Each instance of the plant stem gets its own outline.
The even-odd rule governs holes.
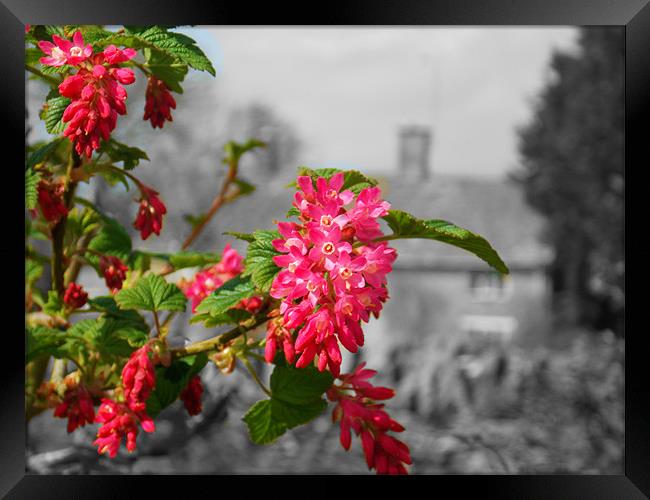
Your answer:
[[[152,311],[155,324],[156,331],[157,335],[159,338],[163,338],[161,331],[161,329],[158,314],[156,310]]]
[[[250,362],[246,357],[240,358],[242,362],[248,370],[252,377],[262,390],[266,394],[270,397],[272,397],[271,391],[268,389],[260,379]]]
[[[199,235],[203,230],[207,224],[216,213],[226,200],[226,193],[231,183],[235,180],[237,173],[237,162],[231,161],[229,164],[229,168],[219,193],[214,199],[210,207],[210,208],[201,222],[195,226],[189,236],[187,237],[182,246],[182,250],[186,250]]]
[[[25,67],[26,71],[38,76],[48,82],[50,85],[57,86],[60,84],[59,80],[51,76],[45,74],[36,68],[32,66],[25,64]]]
[[[223,345],[264,323],[268,320],[265,313],[252,317],[241,325],[233,329],[218,336],[212,338],[197,342],[188,346],[171,349],[172,355],[176,358],[182,357],[208,351],[214,350]]]

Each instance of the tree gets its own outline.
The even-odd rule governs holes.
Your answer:
[[[532,120],[518,131],[521,168],[511,176],[523,186],[528,202],[548,218],[547,239],[555,250],[555,259],[550,270],[553,287],[554,303],[559,318],[567,323],[602,329],[608,328],[623,336],[624,319],[624,31],[619,28],[583,28],[579,37],[577,53],[554,52],[550,65],[550,78],[535,104]]]

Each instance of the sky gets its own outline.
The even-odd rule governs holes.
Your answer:
[[[499,178],[517,165],[515,127],[530,119],[532,102],[548,76],[547,66],[554,49],[575,51],[577,31],[575,27],[429,27],[425,28],[377,27],[368,28],[206,27],[180,29],[195,39],[217,67],[216,84],[220,102],[232,108],[255,101],[269,104],[277,114],[292,124],[302,139],[301,163],[314,167],[360,168],[370,173],[389,173],[397,170],[397,132],[400,125],[417,124],[432,126],[433,138],[430,164],[433,172]]]

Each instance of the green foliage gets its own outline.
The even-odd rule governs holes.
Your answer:
[[[25,281],[27,286],[30,286],[34,283],[39,279],[43,272],[43,266],[39,263],[31,259],[26,259],[25,264]]]
[[[136,147],[129,146],[119,142],[111,138],[107,141],[103,141],[98,151],[105,153],[114,162],[123,162],[124,168],[127,170],[131,170],[139,164],[140,160],[149,160],[146,152]]]
[[[383,217],[393,231],[395,238],[421,238],[439,241],[467,250],[486,262],[501,273],[508,274],[508,268],[486,239],[465,229],[443,220],[422,220],[400,210],[390,210],[388,215]]]
[[[34,327],[26,327],[26,364],[38,357],[43,355],[54,356],[61,359],[64,355],[66,351],[62,347],[66,341],[66,332],[59,330],[39,325]]]
[[[54,316],[61,315],[64,309],[64,305],[62,300],[56,291],[50,290],[48,293],[48,297],[47,301],[43,307],[43,311],[47,314]]]
[[[123,260],[127,259],[131,252],[131,239],[125,228],[114,219],[100,214],[102,218],[102,227],[95,237],[88,243],[88,248],[96,252],[109,255],[116,256]],[[96,255],[89,253],[86,256],[91,263],[97,265],[99,259]]]
[[[97,310],[105,317],[129,322],[133,324],[134,328],[144,331],[148,331],[148,325],[142,316],[136,310],[124,310],[119,308],[113,296],[100,296],[88,300],[88,305],[93,309]]]
[[[41,178],[40,173],[37,172],[30,168],[25,171],[25,200],[26,208],[30,209],[34,209],[38,201],[38,195],[37,188]]]
[[[200,354],[184,357],[179,359],[175,359],[169,367],[160,366],[156,367],[156,385],[146,403],[147,412],[153,419],[165,408],[177,400],[181,392],[187,385],[191,379],[201,371],[208,361],[206,353],[198,353]]]
[[[243,309],[230,309],[222,313],[212,316],[209,312],[197,314],[190,319],[190,324],[193,324],[202,322],[205,327],[210,328],[226,324],[238,324],[252,317],[252,314]]]
[[[35,166],[40,163],[46,161],[49,157],[61,144],[65,140],[62,138],[57,138],[44,144],[39,147],[32,152],[27,161],[27,167],[30,168]]]
[[[127,319],[119,319],[112,317],[101,316],[96,319],[85,319],[74,324],[67,332],[67,336],[73,339],[83,339],[83,346],[76,342],[73,347],[79,347],[83,350],[87,347],[98,352],[103,356],[122,357],[128,357],[133,350],[144,345],[148,339],[148,330],[141,328],[141,323]]]
[[[266,147],[266,143],[263,142],[256,139],[250,139],[243,143],[238,143],[234,141],[230,141],[223,147],[226,154],[223,162],[228,164],[233,163],[238,163],[242,155],[257,148]]]
[[[296,207],[292,206],[287,212],[286,217],[290,217],[295,216],[297,217],[300,216],[300,212]]]
[[[216,73],[210,61],[196,44],[194,40],[183,34],[172,32],[161,26],[141,27],[128,26],[124,33],[116,33],[98,41],[96,45],[104,47],[112,44],[139,49],[147,49],[189,66],[195,69],[209,72],[213,77]]]
[[[199,313],[208,313],[211,317],[216,317],[226,312],[227,310],[236,305],[243,299],[252,297],[255,293],[255,287],[250,278],[243,277],[240,275],[226,282],[207,297],[199,304],[196,310]]]
[[[151,274],[139,279],[132,288],[120,290],[114,298],[121,309],[141,309],[151,311],[160,311],[164,310],[173,311],[184,311],[186,304],[186,298],[179,288],[174,284],[167,283],[162,277],[154,274]]]
[[[218,263],[221,259],[220,254],[214,253],[187,251],[184,251],[169,255],[169,262],[174,268],[176,270],[193,267],[201,267],[210,264]]]
[[[256,238],[255,238],[254,234],[250,233],[244,233],[238,232],[228,231],[223,233],[224,235],[228,235],[236,237],[236,238],[244,241],[251,242],[255,241]]]
[[[48,99],[45,103],[40,117],[44,120],[47,132],[51,134],[59,134],[65,129],[65,125],[62,121],[62,116],[65,110],[70,103],[70,99],[61,96],[57,96]]]
[[[303,166],[298,168],[298,176],[310,176],[315,182],[317,178],[322,177],[329,180],[335,173],[343,172],[344,176],[344,183],[341,189],[344,190],[349,190],[356,194],[358,194],[362,189],[376,185],[379,183],[374,179],[367,176],[356,170],[345,170],[345,171],[334,168],[325,168],[313,170]],[[295,181],[289,185],[296,187]]]
[[[250,183],[240,178],[236,178],[233,182],[239,189],[239,196],[244,196],[250,194],[255,191],[256,187]]]
[[[188,214],[184,214],[183,219],[190,224],[193,229],[204,222],[206,219],[206,215],[204,214],[196,215]]]
[[[146,48],[144,52],[147,67],[154,75],[160,79],[173,91],[182,94],[183,90],[180,84],[184,79],[188,71],[187,65],[166,54]]]
[[[273,442],[287,430],[310,421],[323,412],[328,404],[322,397],[323,393],[332,385],[333,378],[329,372],[320,372],[313,366],[302,369],[280,363],[276,365],[271,378],[271,399],[256,402],[248,411],[243,418],[247,425],[251,439],[255,444],[265,444]]]
[[[272,260],[273,256],[281,255],[275,249],[272,244],[272,240],[280,238],[280,234],[274,230],[258,230],[253,233],[255,240],[249,243],[246,257],[244,263],[245,269],[241,276],[250,276],[253,283],[258,291],[265,293],[269,291],[274,278],[280,269]]]

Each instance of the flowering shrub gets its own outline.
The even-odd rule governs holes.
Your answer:
[[[227,376],[238,366],[246,369],[267,397],[254,404],[243,417],[253,443],[268,444],[291,428],[308,423],[334,402],[333,421],[339,422],[343,449],[350,449],[352,432],[359,437],[368,467],[380,473],[404,474],[411,461],[408,445],[392,435],[405,429],[386,412],[383,402],[395,395],[391,389],[372,385],[369,380],[377,373],[361,364],[351,373],[341,375],[342,349],[355,353],[364,345],[363,325],[379,315],[389,296],[389,275],[398,254],[389,242],[401,238],[422,238],[440,241],[470,251],[503,274],[508,270],[486,239],[443,220],[423,220],[390,207],[375,180],[357,171],[299,169],[287,220],[276,222],[274,229],[228,234],[249,243],[245,256],[228,245],[220,252],[200,252],[187,250],[221,207],[253,192],[255,188],[239,176],[240,157],[265,144],[253,139],[243,144],[231,142],[225,146],[225,179],[208,211],[196,218],[179,252],[164,254],[137,249],[123,225],[74,193],[78,184],[99,176],[111,183],[120,182],[141,192],[134,226],[143,241],[162,232],[167,208],[155,188],[143,184],[133,172],[147,156],[145,152],[112,139],[118,116],[129,112],[126,87],[142,76],[147,79],[144,116],[153,128],[162,128],[177,107],[174,97],[190,68],[215,74],[211,63],[191,38],[163,27],[126,27],[112,32],[100,26],[27,26],[26,69],[51,88],[41,114],[52,140],[27,147],[25,178],[26,209],[26,418],[53,408],[53,417],[68,419],[68,433],[88,424],[99,424],[95,444],[100,454],[116,457],[124,440],[127,452],[136,451],[138,431],[155,432],[155,417],[180,398],[190,417],[202,412],[201,370],[211,361]],[[171,320],[190,303],[191,323],[202,323],[207,329],[231,325],[227,332],[178,348],[168,343]],[[108,294],[91,298],[77,279],[83,266],[92,267],[105,282]],[[260,379],[249,359],[260,358],[274,365],[268,384]],[[51,268],[51,285],[46,298],[35,285],[47,262]],[[51,253],[43,256],[32,247],[34,237],[51,241]],[[172,273],[185,268],[196,269],[192,279],[171,280]]]

